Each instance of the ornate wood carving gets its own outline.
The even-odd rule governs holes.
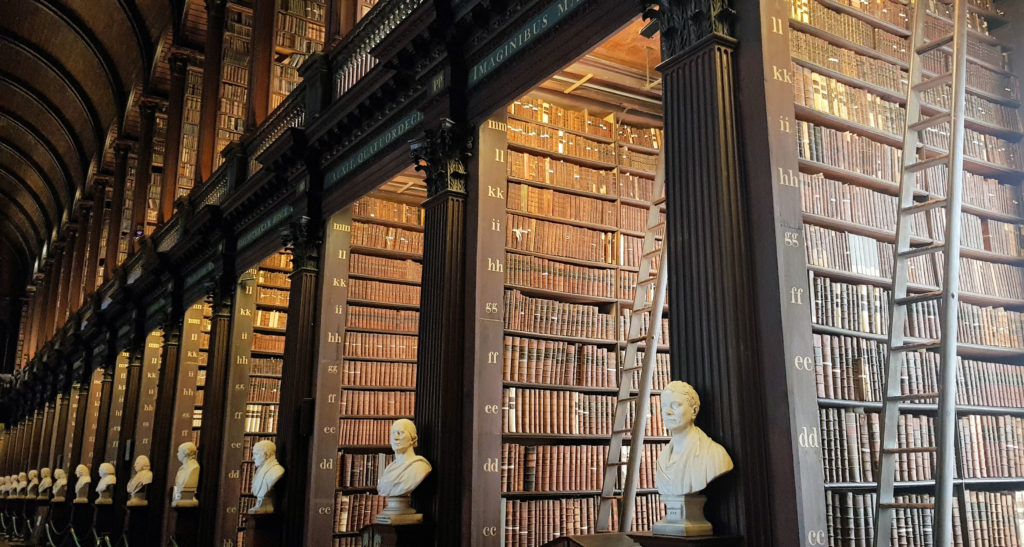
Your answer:
[[[410,155],[416,163],[416,170],[424,173],[424,178],[427,185],[428,195],[432,197],[447,192],[465,196],[466,192],[466,164],[471,155],[472,147],[472,137],[468,136],[465,131],[449,119],[442,119],[438,130],[426,130],[423,137],[410,141]]]
[[[671,58],[712,35],[733,36],[732,22],[736,15],[735,10],[730,6],[731,0],[644,0],[643,5],[643,18],[658,20],[662,44],[662,58],[666,60]]]

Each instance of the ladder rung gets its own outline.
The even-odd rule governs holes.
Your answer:
[[[602,499],[617,500],[621,500],[622,499],[622,495],[602,495],[601,498]]]
[[[953,75],[951,72],[925,80],[914,86],[914,90],[920,92],[928,91],[929,90],[942,85],[952,85]]]
[[[931,244],[912,248],[908,250],[899,252],[899,257],[904,258],[912,258],[937,252],[942,250],[946,247],[944,243],[933,243]]]
[[[902,210],[902,214],[907,215],[912,215],[921,213],[933,209],[946,206],[948,202],[947,198],[941,197],[943,198],[935,198],[922,202],[917,202],[912,205],[907,207]]]
[[[928,169],[932,167],[943,165],[949,160],[949,154],[944,154],[906,166],[904,171],[911,173]]]
[[[646,335],[642,335],[644,336],[640,336],[633,338],[629,338],[626,343],[634,343],[646,341],[647,337]]]
[[[922,393],[918,394],[913,394],[893,396],[888,397],[887,400],[890,402],[896,402],[911,401],[921,399],[935,399],[939,397],[939,393]]]
[[[635,308],[633,311],[633,315],[647,313],[652,311],[654,307],[649,304],[639,308]]]
[[[665,203],[666,199],[663,194],[663,196],[656,199],[652,202],[652,206],[659,206]]]
[[[634,401],[639,397],[635,395],[630,395],[628,396],[622,397],[617,400],[618,403],[622,403],[627,402]]]
[[[640,370],[644,367],[640,366],[634,366],[632,367],[624,367],[622,370],[623,373],[632,372],[638,370]]]
[[[660,230],[666,228],[666,222],[662,221],[648,227],[648,231],[651,232]]]
[[[648,278],[637,282],[636,285],[638,287],[646,285],[653,284],[657,281],[657,277],[656,276],[652,276]]]
[[[931,117],[924,119],[909,126],[909,131],[922,131],[949,121],[950,112],[946,111],[943,111]]]
[[[946,293],[941,290],[912,294],[905,297],[896,299],[895,302],[896,305],[906,305],[928,301],[940,298]]]
[[[623,466],[628,465],[629,461],[625,460],[626,461],[612,462],[608,462],[607,465],[610,466]]]
[[[904,352],[910,352],[941,348],[941,341],[937,340],[925,340],[927,341],[915,342],[906,344],[899,346],[892,347],[889,351]]]
[[[644,253],[642,256],[643,259],[647,259],[652,258],[658,256],[660,256],[661,252],[661,248],[657,248],[649,252]]]
[[[951,34],[935,40],[929,41],[928,43],[918,47],[916,51],[918,55],[923,55],[929,52],[943,47],[952,43],[954,39],[954,35]]]
[[[937,452],[936,447],[899,447],[897,448],[883,448],[882,453],[895,454],[917,453],[928,452]]]
[[[885,509],[934,509],[934,503],[915,503],[893,502],[890,503],[880,503],[878,507]]]

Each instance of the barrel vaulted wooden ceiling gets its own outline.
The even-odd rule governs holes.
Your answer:
[[[0,0],[0,195],[0,278],[7,286],[0,286],[0,294],[10,294],[15,285],[24,286],[43,252],[63,226],[77,199],[89,194],[85,186],[93,175],[108,169],[103,152],[108,141],[122,130],[130,136],[131,104],[143,92],[160,94],[159,85],[167,67],[160,68],[160,49],[170,43],[172,19],[177,27],[185,12],[185,0]]]

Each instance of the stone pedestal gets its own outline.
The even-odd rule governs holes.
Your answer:
[[[119,534],[119,528],[116,522],[116,516],[117,512],[111,503],[101,504],[97,501],[94,524],[97,533],[101,538],[105,536],[110,538],[112,543],[116,543],[119,538],[115,537]]]
[[[742,538],[738,536],[716,536],[694,537],[677,537],[656,535],[650,532],[643,532],[627,534],[635,541],[643,547],[734,547],[738,545],[742,545]]]
[[[147,532],[147,523],[149,514],[149,510],[148,506],[131,506],[127,508],[127,514],[125,528],[125,534],[127,537],[128,545],[145,545],[145,539]]]
[[[91,504],[85,503],[74,503],[72,509],[72,513],[71,522],[74,532],[81,542],[86,538],[92,538],[91,533],[95,515],[95,508]]]
[[[387,496],[387,504],[384,510],[375,517],[375,524],[386,524],[396,526],[419,524],[423,522],[423,515],[415,511],[410,504],[410,496]]]
[[[278,513],[258,513],[245,516],[245,522],[244,541],[246,546],[257,547],[275,547],[280,545],[283,521],[283,515]]]
[[[32,539],[34,544],[41,545],[46,537],[45,529],[49,519],[50,513],[50,504],[48,500],[38,500],[33,523],[33,530]]]
[[[190,507],[177,507],[172,509],[176,514],[175,526],[173,533],[173,538],[176,544],[180,547],[199,547],[199,530],[200,509],[196,506]]]
[[[399,526],[384,524],[373,524],[363,527],[360,533],[361,544],[377,547],[426,547],[432,544],[432,535],[427,524],[416,524]]]
[[[683,537],[706,536],[712,535],[712,525],[704,516],[703,508],[707,500],[705,496],[696,494],[681,496],[662,496],[662,500],[666,506],[666,517],[653,525],[651,530],[654,535],[679,536]]]

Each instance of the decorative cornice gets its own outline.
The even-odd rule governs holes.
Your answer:
[[[281,242],[292,253],[293,271],[301,269],[316,268],[318,263],[320,248],[322,244],[322,234],[310,217],[302,216],[281,230]]]
[[[643,16],[645,20],[658,20],[662,45],[662,60],[668,60],[708,37],[714,35],[734,36],[732,24],[737,12],[730,7],[730,0],[642,0]]]
[[[410,141],[410,155],[416,163],[415,169],[424,173],[429,197],[431,197],[447,192],[466,194],[466,165],[471,155],[472,139],[465,130],[450,119],[444,118],[441,122],[438,131],[426,130],[423,137]]]

